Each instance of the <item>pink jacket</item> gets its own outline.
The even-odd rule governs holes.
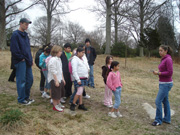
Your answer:
[[[107,82],[106,83],[109,88],[114,91],[115,91],[117,87],[122,87],[122,85],[120,73],[118,70],[116,73],[112,72],[110,72],[107,78]]]

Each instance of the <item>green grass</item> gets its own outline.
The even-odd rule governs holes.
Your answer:
[[[4,112],[4,113],[0,118],[0,124],[1,128],[5,130],[6,131],[10,131],[15,129],[23,125],[23,120],[24,116],[23,112],[22,112],[18,109],[11,109]]]

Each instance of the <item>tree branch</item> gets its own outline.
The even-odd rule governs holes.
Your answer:
[[[8,7],[11,7],[18,3],[22,1],[23,0],[18,0],[20,1],[17,1],[11,4],[6,7],[5,12],[10,8]]]
[[[22,10],[11,13],[8,14],[4,17],[6,18],[12,15],[20,13],[28,9],[37,4],[40,0],[38,0],[38,1],[29,6]]]

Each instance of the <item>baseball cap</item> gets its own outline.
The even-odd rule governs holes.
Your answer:
[[[32,22],[29,20],[25,18],[21,18],[20,21],[20,23],[27,23],[31,24]]]

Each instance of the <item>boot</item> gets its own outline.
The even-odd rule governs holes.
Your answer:
[[[78,106],[78,110],[79,109],[86,111],[89,109],[85,108],[84,104],[82,104]]]
[[[76,105],[72,103],[70,106],[70,110],[72,111],[76,111],[75,110]]]

